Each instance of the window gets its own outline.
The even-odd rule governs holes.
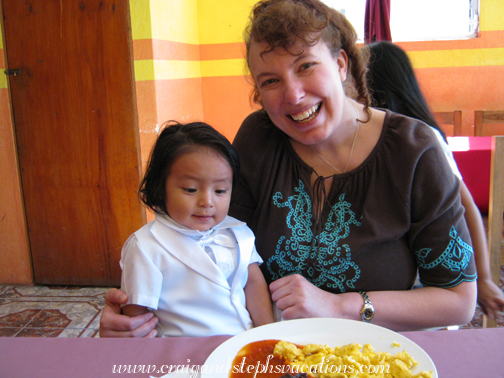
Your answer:
[[[366,0],[321,0],[326,4],[343,13],[346,17],[351,23],[357,32],[358,36],[359,42],[364,42],[364,23],[366,4]]]
[[[476,37],[478,28],[479,0],[427,0],[415,1],[391,0],[390,28],[393,42],[408,41],[464,39]],[[359,37],[359,43],[364,41],[364,23],[366,0],[322,0],[328,5],[344,13],[355,28]]]

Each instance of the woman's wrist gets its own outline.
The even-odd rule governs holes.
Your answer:
[[[364,305],[364,301],[361,295],[357,292],[350,292],[352,293],[336,294],[339,298],[336,313],[336,317],[353,320],[362,320],[360,312]]]

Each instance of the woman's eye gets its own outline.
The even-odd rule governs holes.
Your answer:
[[[261,83],[261,87],[264,87],[272,84],[277,82],[279,80],[275,79],[269,79],[267,80],[266,80]]]
[[[300,66],[300,70],[304,70],[308,69],[316,64],[313,62],[307,62],[309,63],[305,63]]]

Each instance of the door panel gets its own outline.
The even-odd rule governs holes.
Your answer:
[[[4,16],[5,48],[9,69],[20,69],[20,74],[9,78],[23,189],[35,277],[37,284],[117,285],[120,278],[119,258],[122,245],[129,235],[145,223],[144,215],[136,194],[140,176],[139,140],[134,92],[128,0],[29,0],[1,0]]]

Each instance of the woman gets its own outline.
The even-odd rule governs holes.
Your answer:
[[[243,123],[234,142],[242,163],[242,179],[235,192],[235,203],[230,211],[231,215],[246,222],[255,233],[257,250],[265,262],[261,267],[270,286],[272,298],[285,319],[309,317],[334,317],[368,321],[396,330],[408,330],[467,323],[473,316],[476,298],[475,270],[469,236],[459,195],[459,184],[447,164],[438,164],[443,153],[431,129],[423,123],[399,115],[370,108],[366,85],[365,64],[357,47],[355,30],[341,14],[317,0],[272,0],[259,2],[252,11],[250,26],[246,32],[247,60],[255,84],[254,97],[264,109],[250,115]],[[107,295],[108,304],[101,319],[101,335],[149,336],[153,318],[139,331],[135,327],[146,319],[128,323],[113,311],[122,293],[111,291]],[[350,71],[358,97],[356,102],[345,95],[343,84]],[[425,288],[410,291],[418,269]]]
[[[417,81],[410,61],[406,53],[398,46],[389,42],[378,42],[367,46],[370,56],[368,67],[368,84],[373,100],[374,105],[394,111],[423,121],[438,131],[441,144],[447,152],[447,156],[456,175],[462,180],[462,178],[447,144],[447,140],[443,131],[434,119],[424,98]],[[504,311],[504,295],[502,291],[492,280],[491,276],[488,249],[483,221],[480,213],[465,183],[461,180],[461,197],[463,206],[466,210],[465,217],[471,235],[478,275],[477,283],[478,293],[478,302],[485,314],[491,319],[496,319],[499,311]]]

